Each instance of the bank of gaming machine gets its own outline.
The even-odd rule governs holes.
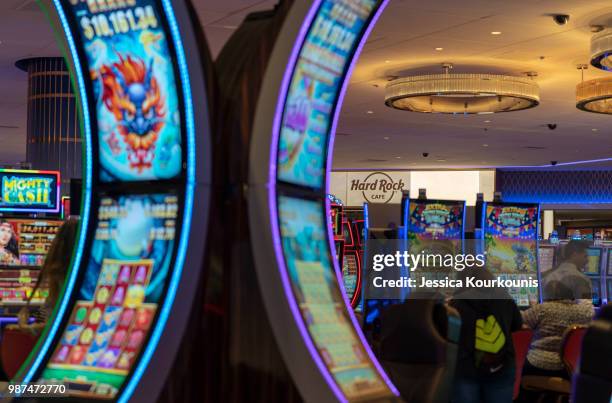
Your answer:
[[[454,255],[463,253],[465,213],[465,201],[417,199],[410,199],[409,204],[407,222],[407,235],[409,252],[413,255],[425,254],[440,255]],[[455,276],[456,272],[452,267],[447,268],[439,267],[419,267],[410,274],[418,276],[417,282],[421,282],[420,277],[428,279],[442,279]]]
[[[64,291],[47,328],[30,358],[15,378],[21,382],[37,381],[64,382],[68,396],[83,399],[155,401],[181,339],[202,264],[208,202],[208,142],[210,138],[204,78],[197,42],[186,7],[182,2],[135,0],[126,2],[94,1],[57,1],[45,3],[52,22],[65,36],[65,45],[76,92],[82,107],[84,172],[81,229]]]
[[[500,279],[519,280],[526,284],[531,280],[540,280],[540,274],[538,266],[538,242],[539,204],[521,203],[487,202],[482,205],[482,243],[481,250],[485,255],[487,269]],[[526,308],[541,301],[541,286],[533,287],[525,286],[507,288],[509,292],[520,308]]]
[[[19,310],[29,302],[32,307],[40,306],[48,296],[48,290],[45,284],[41,284],[37,287],[40,271],[52,242],[62,223],[60,216],[60,173],[56,171],[45,171],[0,169],[0,324],[14,323]]]

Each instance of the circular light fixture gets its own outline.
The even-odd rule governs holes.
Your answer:
[[[576,107],[581,110],[589,112],[607,114],[612,114],[612,78],[600,78],[586,81],[584,81],[578,84],[576,88]]]
[[[602,70],[612,71],[612,28],[608,28],[592,36],[591,43],[591,65]]]
[[[385,104],[392,108],[409,111],[425,113],[471,114],[484,114],[522,110],[534,107],[539,104],[539,88],[536,82],[529,78],[489,74],[449,74],[447,69],[453,66],[445,65],[447,72],[443,74],[422,75],[399,78],[389,82],[386,87]]]

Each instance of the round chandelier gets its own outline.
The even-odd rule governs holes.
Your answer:
[[[389,82],[386,87],[385,104],[394,109],[425,113],[468,114],[484,114],[522,110],[534,107],[539,104],[539,88],[537,84],[532,78],[536,73],[530,73],[528,77],[520,77],[491,74],[452,74],[448,72],[452,65],[444,64],[445,74],[419,75],[399,78]]]
[[[591,42],[591,65],[602,70],[612,71],[612,28],[608,28],[592,36]]]
[[[585,81],[578,84],[576,90],[576,107],[581,110],[589,112],[608,114],[612,114],[612,77],[607,78],[602,78]]]

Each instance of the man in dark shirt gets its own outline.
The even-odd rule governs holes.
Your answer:
[[[458,294],[451,300],[450,305],[457,309],[461,316],[462,323],[453,396],[452,403],[512,403],[515,375],[515,355],[512,340],[512,332],[519,330],[522,326],[522,320],[520,312],[516,304],[505,289],[467,289]],[[496,361],[495,365],[485,366],[479,365],[479,358],[483,355],[476,347],[476,329],[478,320],[493,316],[501,329],[505,340],[502,348],[494,356]],[[483,279],[493,279],[493,275],[486,269],[473,270]]]

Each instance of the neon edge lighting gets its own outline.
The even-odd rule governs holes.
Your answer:
[[[278,264],[285,295],[296,324],[309,353],[326,382],[339,401],[345,402],[346,398],[322,360],[301,317],[299,310],[293,295],[282,248],[278,218],[276,186],[277,176],[277,165],[276,161],[282,116],[289,86],[298,58],[308,32],[320,8],[322,0],[315,0],[311,6],[300,29],[291,52],[283,77],[275,110],[271,142],[268,187],[268,200],[273,241],[276,258]],[[338,116],[351,72],[368,35],[387,4],[389,0],[383,0],[368,25],[365,26],[364,33],[353,55],[349,60],[350,65],[347,73],[343,78],[329,135],[328,151],[333,147],[333,139]],[[358,326],[355,316],[349,308],[345,297],[345,308],[349,313],[353,326],[377,371],[394,395],[400,394],[391,382],[374,356]],[[329,185],[329,177],[331,169],[330,158],[331,153],[328,152],[328,160],[326,166],[326,180],[325,187],[327,192]],[[332,238],[328,227],[328,239],[331,247]],[[323,203],[323,208],[327,207],[329,203],[327,197]],[[336,269],[336,280],[339,280],[339,275]]]

